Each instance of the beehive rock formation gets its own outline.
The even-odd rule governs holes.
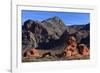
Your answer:
[[[85,44],[79,44],[79,53],[84,56],[89,56],[90,52],[88,48]]]
[[[65,57],[69,57],[74,56],[78,54],[77,45],[77,43],[75,37],[71,36],[70,36],[67,42],[67,46],[68,45],[64,50],[65,54]]]

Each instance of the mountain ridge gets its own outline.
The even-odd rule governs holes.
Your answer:
[[[77,38],[78,43],[86,43],[89,47],[89,44],[87,44],[87,41],[81,41],[86,38],[88,41],[89,43],[89,35],[90,37],[89,30],[90,32],[89,26],[90,28],[90,23],[89,23],[85,25],[80,25],[82,26],[78,25],[70,26],[65,26],[64,22],[59,18],[59,17],[56,16],[52,17],[42,21],[38,21],[30,20],[25,21],[23,26],[22,27],[22,48],[24,49],[29,48],[33,48],[48,49],[55,49],[56,47],[60,47],[56,49],[58,49],[62,47],[62,45],[65,46],[67,45],[63,45],[66,43],[66,39],[70,36],[73,36]]]

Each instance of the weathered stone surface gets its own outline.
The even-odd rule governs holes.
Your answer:
[[[85,44],[79,44],[79,53],[84,56],[86,56],[90,55],[90,51],[89,50]]]
[[[36,57],[40,57],[38,50],[37,50],[34,48],[30,49],[25,49],[23,52],[23,57],[29,58]]]
[[[42,21],[38,21],[30,20],[25,21],[23,25],[22,26],[22,47],[23,57],[27,57],[29,58],[33,57],[34,58],[38,57],[46,59],[45,58],[50,58],[54,60],[57,59],[57,60],[62,59],[72,59],[79,58],[79,59],[83,56],[88,56],[90,55],[88,47],[89,49],[90,45],[90,24],[82,25],[76,25],[68,26],[64,24],[64,22],[58,17],[56,16]],[[42,50],[43,50],[45,51],[42,51],[42,54],[41,51]],[[53,51],[53,55],[51,54]],[[47,52],[45,52],[46,49],[46,51],[49,51]],[[84,45],[81,44],[83,43]],[[39,49],[40,51],[38,51]],[[51,59],[47,59],[49,60]]]
[[[67,41],[67,46],[64,50],[65,54],[65,57],[69,57],[74,56],[78,54],[77,47],[77,43],[75,37],[72,36],[71,35]]]

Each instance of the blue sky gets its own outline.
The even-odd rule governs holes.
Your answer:
[[[73,12],[56,12],[44,11],[40,11],[26,10],[22,10],[22,23],[27,20],[29,19],[41,21],[52,17],[57,16],[61,19],[62,19],[65,24],[68,25],[77,25],[86,24],[90,22],[90,14],[88,13],[81,13],[77,12],[79,13]]]

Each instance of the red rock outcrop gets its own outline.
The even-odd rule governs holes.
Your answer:
[[[79,53],[84,56],[87,56],[91,53],[90,52],[86,45],[84,44],[79,44]]]
[[[25,57],[29,57],[27,58],[34,57],[39,57],[40,56],[38,50],[37,50],[34,48],[30,49],[28,49],[24,50],[23,55]]]
[[[71,36],[72,37],[69,37],[67,44],[68,46],[64,49],[65,55],[63,56],[68,57],[74,56],[78,54],[77,47],[77,43],[75,37]]]

